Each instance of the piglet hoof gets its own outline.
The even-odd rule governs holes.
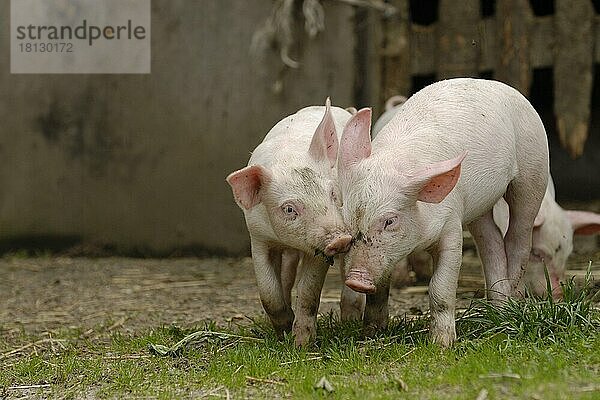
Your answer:
[[[362,320],[363,316],[363,312],[365,305],[365,296],[362,294],[349,289],[350,288],[345,288],[342,292],[340,303],[340,317],[342,321],[358,321]]]
[[[324,254],[329,257],[342,253],[348,252],[350,248],[352,240],[352,235],[343,235],[334,239],[326,246],[324,250]]]
[[[385,320],[381,321],[375,321],[367,323],[364,324],[362,332],[365,337],[374,337],[378,334],[379,334],[384,330],[387,328],[387,317]]]
[[[340,315],[340,319],[343,321],[359,321],[361,320],[363,315],[362,310],[361,308],[352,306],[348,307],[342,307],[341,305]]]
[[[452,329],[439,330],[431,329],[431,338],[433,342],[441,346],[441,347],[448,348],[455,342],[456,338],[456,332]]]
[[[493,305],[498,307],[502,307],[506,305],[508,301],[509,296],[500,295],[502,296],[489,296],[488,294],[488,301]],[[522,298],[522,296],[518,293],[512,297],[517,298]]]
[[[295,347],[306,347],[312,345],[316,337],[316,323],[300,323],[296,321],[293,327],[293,332],[295,339]]]
[[[276,320],[275,319],[271,319],[275,332],[277,336],[280,340],[284,338],[285,333],[288,333],[292,331],[292,325],[294,316],[292,312],[288,317]]]
[[[274,326],[275,333],[278,339],[280,340],[284,339],[286,333],[288,333],[292,331],[291,327],[287,328],[289,327]]]

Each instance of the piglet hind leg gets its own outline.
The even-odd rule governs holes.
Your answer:
[[[289,291],[287,296],[283,288],[281,280],[281,268],[282,254],[281,250],[269,248],[269,246],[259,241],[252,240],[252,256],[256,280],[259,292],[260,299],[264,309],[271,321],[278,337],[282,338],[284,333],[292,331],[292,324],[294,320],[294,314],[289,303]]]
[[[480,259],[482,263],[486,287],[486,292],[488,299],[494,302],[500,302],[506,299],[511,293],[511,289],[507,274],[507,260],[502,233],[494,222],[491,210],[471,223],[468,227],[475,241]]]
[[[312,343],[316,337],[316,330],[317,314],[320,302],[320,297],[323,285],[329,266],[327,262],[320,257],[314,257],[304,253],[301,263],[301,268],[298,279],[297,286],[296,317],[294,321],[292,331],[295,337],[295,342],[296,346],[304,346]]]
[[[430,335],[432,340],[436,343],[444,347],[448,347],[456,340],[455,317],[456,294],[460,268],[462,261],[462,231],[460,223],[457,223],[451,231],[444,233],[440,241],[432,253],[434,260],[434,272],[429,285],[430,308],[431,316]]]
[[[517,291],[526,269],[532,244],[532,236],[534,221],[540,207],[543,198],[547,183],[547,175],[539,174],[542,176],[532,176],[527,179],[515,179],[509,185],[505,195],[505,199],[509,206],[509,227],[504,239],[505,248],[507,259],[508,278],[511,286],[511,291],[513,296],[517,295]]]

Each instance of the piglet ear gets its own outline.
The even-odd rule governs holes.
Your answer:
[[[566,212],[574,231],[574,234],[583,235],[591,235],[596,233],[600,233],[600,215],[592,212],[584,211],[575,211],[567,210]]]
[[[429,203],[440,203],[449,194],[456,184],[460,176],[461,164],[467,153],[466,152],[453,159],[448,160],[435,163],[409,177],[404,189],[407,195],[414,196],[417,200]]]
[[[346,169],[364,159],[370,156],[371,152],[370,125],[371,127],[371,109],[367,108],[363,108],[354,114],[347,123],[343,132],[340,145],[340,158],[341,166]]]
[[[261,201],[261,189],[269,179],[270,175],[268,171],[264,167],[257,165],[252,165],[234,172],[227,176],[226,180],[232,189],[235,200],[242,209],[249,210]]]
[[[313,159],[320,161],[327,159],[329,162],[330,167],[334,167],[337,160],[338,146],[338,139],[334,121],[331,111],[331,106],[330,99],[327,97],[325,107],[325,113],[321,121],[314,134],[310,145],[309,152]]]

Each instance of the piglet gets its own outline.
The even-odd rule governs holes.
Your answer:
[[[316,318],[323,282],[333,256],[348,249],[352,238],[345,229],[339,209],[340,199],[336,183],[336,165],[339,139],[338,134],[350,117],[350,113],[340,108],[332,107],[328,98],[325,107],[319,106],[307,107],[281,120],[269,132],[263,141],[253,152],[247,167],[231,173],[226,179],[232,189],[235,200],[243,211],[250,236],[253,263],[261,302],[279,336],[292,330],[297,346],[312,342],[316,333]],[[295,315],[291,306],[291,289],[294,284],[298,265],[297,296]]]
[[[573,249],[573,235],[591,235],[600,232],[600,214],[586,211],[572,211],[563,209],[555,202],[555,190],[554,185],[550,176],[546,192],[535,220],[532,239],[532,248],[527,269],[518,289],[519,294],[523,294],[526,288],[533,294],[537,296],[543,296],[547,294],[547,287],[544,266],[548,269],[553,296],[558,299],[561,295],[560,282],[565,279],[566,262]],[[429,279],[431,275],[431,261],[426,252],[415,252],[409,256],[407,260],[403,260],[392,272],[392,284],[399,287],[411,284],[409,270],[422,279]],[[388,123],[406,100],[404,96],[397,95],[389,98],[386,103],[386,110],[375,123],[372,132],[372,138]],[[504,199],[500,199],[494,207],[493,214],[494,220],[504,236],[508,228],[509,218],[508,205]]]
[[[544,268],[548,269],[553,297],[560,298],[562,294],[559,283],[565,279],[566,262],[573,249],[573,235],[591,235],[600,232],[600,214],[586,211],[573,211],[563,209],[555,200],[555,190],[553,182],[550,178],[539,212],[535,219],[532,240],[532,248],[529,258],[529,263],[519,290],[522,295],[526,287],[533,295],[542,296],[547,294],[547,286]],[[509,224],[509,212],[507,203],[502,199],[494,206],[493,213],[494,220],[505,235]]]
[[[534,220],[540,206],[548,180],[548,151],[546,134],[540,118],[526,98],[513,88],[496,81],[466,78],[457,78],[434,83],[410,97],[371,143],[370,136],[371,110],[361,109],[348,121],[341,139],[338,171],[343,201],[342,214],[355,240],[345,258],[346,284],[353,290],[367,294],[363,323],[368,334],[386,326],[388,315],[387,307],[391,270],[400,260],[416,250],[428,249],[433,255],[435,267],[429,287],[432,340],[446,347],[456,339],[455,322],[455,305],[459,271],[462,260],[462,225],[467,226],[475,238],[484,267],[489,299],[500,301],[514,293],[528,262]],[[505,238],[493,221],[492,208],[502,196],[507,200],[510,212],[509,227]]]

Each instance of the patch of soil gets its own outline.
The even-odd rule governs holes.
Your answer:
[[[96,329],[101,326],[128,331],[136,331],[163,325],[175,324],[184,327],[194,327],[213,320],[222,326],[231,323],[248,323],[249,319],[264,315],[259,299],[250,258],[235,259],[229,258],[136,259],[126,258],[77,258],[55,257],[32,258],[6,257],[0,261],[0,334],[23,331],[33,334],[66,328],[79,328],[83,332]],[[428,300],[426,282],[416,286],[390,290],[390,315],[419,314],[428,310]],[[458,297],[458,307],[465,307],[474,296],[481,296],[483,285],[479,263],[473,251],[466,250],[464,258]],[[338,312],[341,283],[338,271],[331,267],[322,294],[320,313]],[[581,261],[587,256],[579,256],[570,267],[576,266],[579,277],[588,263]],[[600,252],[586,259],[600,260]]]

